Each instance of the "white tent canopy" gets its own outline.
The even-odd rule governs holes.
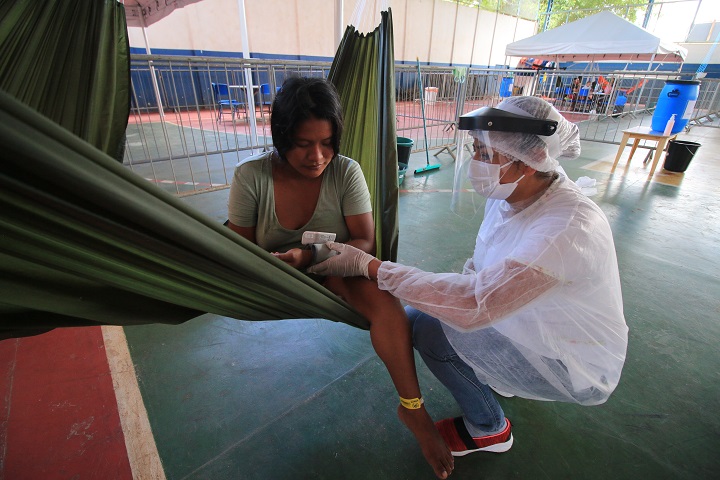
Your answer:
[[[552,57],[559,61],[601,61],[605,60],[665,62],[683,62],[688,50],[676,44],[664,41],[646,30],[608,11],[603,11],[597,14],[578,20],[507,45],[505,52],[506,56],[521,57]]]

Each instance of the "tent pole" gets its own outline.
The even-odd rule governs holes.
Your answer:
[[[473,63],[474,54],[477,37],[477,33],[479,20],[480,9],[478,6],[477,10],[475,24],[474,29],[472,46],[470,54],[470,58],[468,68],[472,67]],[[468,73],[469,75],[469,71],[468,69]]]
[[[166,124],[165,120],[164,109],[156,76],[156,72],[152,60],[148,61],[150,69],[151,79],[154,91],[156,97],[158,110],[160,118],[160,124],[162,129],[165,142],[170,160],[170,164],[173,180],[177,179],[172,161],[173,156]],[[140,18],[146,48],[146,52],[149,56],[151,52],[147,35],[145,19],[141,12]],[[179,193],[179,187],[176,182],[175,188],[177,193]]]
[[[250,67],[246,67],[244,70],[246,94],[246,105],[247,105],[252,147],[251,152],[253,154],[257,153],[255,147],[260,145],[257,134],[257,130],[252,72]],[[250,59],[249,45],[245,4],[245,0],[238,0],[239,16],[243,58]]]
[[[344,30],[343,26],[344,22],[344,0],[336,0],[335,3],[335,49],[336,51],[342,41],[342,39],[344,34]]]
[[[491,65],[490,63],[492,59],[492,53],[496,30],[499,14],[499,1],[501,0],[498,0],[498,1],[495,13],[495,19],[493,29],[493,33],[491,39],[489,53],[488,62],[487,66],[490,67]]]
[[[685,38],[687,38],[695,25],[697,18],[698,13],[702,5],[703,0],[700,0],[697,5],[693,19],[688,31],[685,36]]]
[[[455,15],[453,29],[451,46],[450,55],[450,66],[456,66],[454,63],[454,54],[456,38],[457,24],[459,5],[458,1],[456,0]]]
[[[158,110],[161,120],[165,119],[163,106],[158,83],[157,81],[155,69],[152,60],[147,61],[149,64],[151,79],[154,91],[156,97]],[[143,25],[142,28],[143,36],[147,55],[151,55],[151,49],[150,49],[144,17],[140,14],[140,18]]]
[[[432,59],[433,32],[435,22],[431,22],[430,26],[429,41],[428,47],[427,64],[429,66]],[[435,12],[435,0],[433,0],[432,6],[431,17],[434,18]],[[420,95],[424,95],[424,92],[420,92]]]

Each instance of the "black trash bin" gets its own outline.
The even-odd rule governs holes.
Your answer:
[[[669,140],[668,147],[663,169],[673,172],[685,172],[688,167],[690,162],[694,156],[701,144],[694,142],[678,140]]]
[[[414,144],[413,140],[409,138],[397,136],[397,142],[398,162],[406,165],[409,164],[409,159],[412,148]]]
[[[398,184],[401,185],[404,179],[408,167],[410,154],[414,143],[412,139],[398,136],[397,139],[398,165]]]

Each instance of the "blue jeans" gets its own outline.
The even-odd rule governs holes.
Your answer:
[[[487,434],[498,433],[505,425],[505,415],[500,405],[489,387],[478,380],[472,368],[460,358],[447,339],[443,331],[440,321],[429,315],[410,307],[405,308],[411,325],[414,348],[418,351],[425,363],[431,371],[451,393],[459,405],[467,422],[480,432]]]

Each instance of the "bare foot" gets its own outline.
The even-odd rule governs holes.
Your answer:
[[[451,474],[454,468],[454,459],[449,448],[436,428],[431,418],[423,405],[420,409],[414,410],[410,410],[405,408],[400,405],[398,408],[398,415],[400,419],[414,435],[420,446],[423,454],[426,460],[434,470],[438,478],[445,479]]]

